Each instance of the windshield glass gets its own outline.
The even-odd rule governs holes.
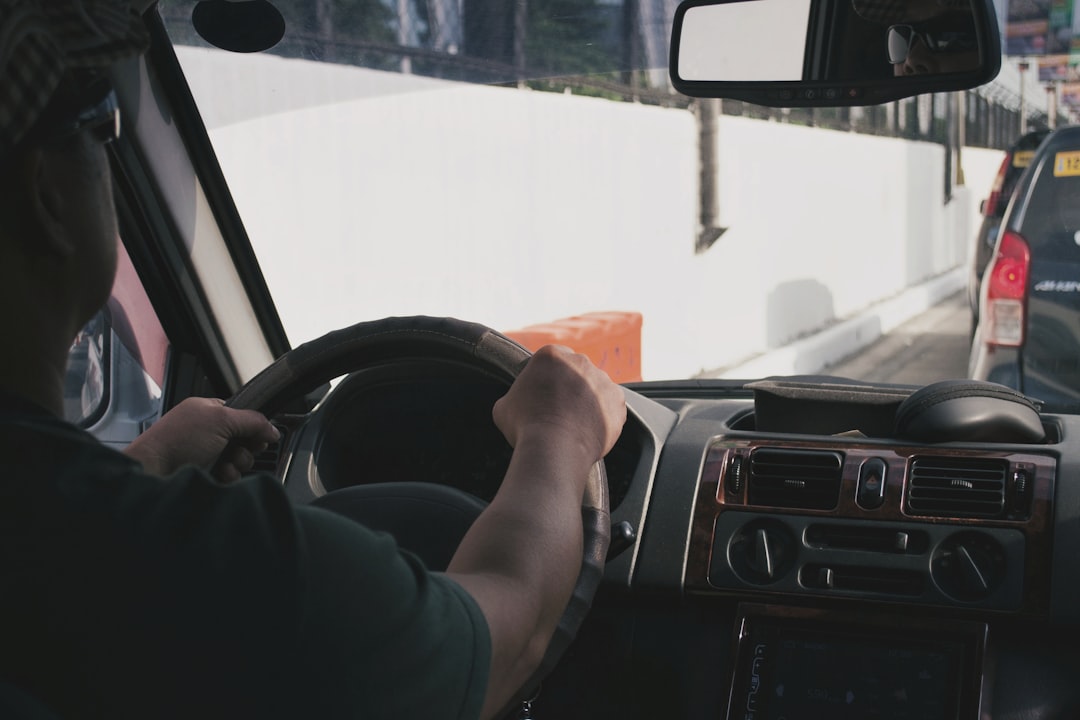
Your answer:
[[[996,82],[972,91],[922,96],[868,108],[768,109],[734,101],[692,100],[671,90],[666,67],[674,0],[280,0],[285,36],[267,53],[237,54],[214,48],[193,31],[190,3],[169,1],[159,6],[292,345],[355,322],[393,315],[427,314],[471,319],[520,338],[592,343],[599,323],[601,354],[622,353],[631,367],[621,380],[827,374],[865,381],[922,384],[946,378],[982,377],[1012,385],[997,344],[992,367],[975,356],[989,330],[979,333],[981,278],[992,262],[1000,217],[982,215],[1009,148],[1023,133],[1070,120],[1071,106],[1043,90],[1031,58],[1009,55]],[[999,1],[999,19],[1017,32],[1031,23]],[[987,301],[996,323],[1013,309]]]

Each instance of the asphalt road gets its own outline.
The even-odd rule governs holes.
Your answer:
[[[965,292],[961,291],[926,312],[907,322],[858,353],[822,371],[826,374],[873,382],[922,385],[946,379],[965,378],[970,345],[970,313]]]

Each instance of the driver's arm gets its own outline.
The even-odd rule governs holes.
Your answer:
[[[610,450],[620,434],[626,415],[624,392],[586,358],[564,348],[549,346],[538,351],[494,410],[494,420],[515,450],[498,495],[472,526],[451,562],[446,574],[464,588],[478,604],[488,624],[491,641],[491,667],[482,716],[489,717],[500,709],[538,666],[572,592],[580,570],[583,538],[580,510],[585,483],[592,466]]]

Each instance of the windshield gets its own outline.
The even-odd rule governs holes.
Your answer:
[[[639,355],[631,379],[656,380],[824,374],[865,381],[915,384],[976,376],[1017,386],[977,357],[989,314],[1000,320],[1010,308],[991,304],[980,314],[983,275],[992,267],[999,219],[981,214],[1010,146],[1025,132],[1069,121],[1070,106],[1045,92],[1028,56],[1008,56],[995,83],[966,92],[930,95],[864,108],[775,109],[733,101],[692,100],[671,90],[666,67],[674,0],[329,0],[276,2],[285,22],[285,37],[267,53],[236,54],[212,47],[192,29],[190,3],[169,1],[159,6],[292,345],[355,322],[395,315],[456,316],[516,334],[599,315],[636,334],[615,349]],[[1031,19],[999,2],[1000,21],[1017,33]],[[993,345],[995,364],[1008,353]]]

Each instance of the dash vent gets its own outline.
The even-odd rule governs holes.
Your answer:
[[[285,445],[286,434],[287,430],[284,426],[276,424],[273,426],[279,431],[279,438],[277,442],[271,444],[263,451],[255,455],[254,462],[251,472],[265,472],[274,475],[278,475],[278,468],[281,458],[283,448]]]
[[[908,509],[915,514],[942,516],[980,517],[998,517],[1004,512],[1006,484],[1009,468],[1008,461],[1000,459],[978,459],[924,456],[915,458],[912,462],[908,491]]]
[[[840,453],[823,451],[810,451],[768,448],[758,448],[750,455],[749,490],[749,500],[750,504],[776,507],[817,509],[831,509],[837,506],[840,489],[843,457]]]

